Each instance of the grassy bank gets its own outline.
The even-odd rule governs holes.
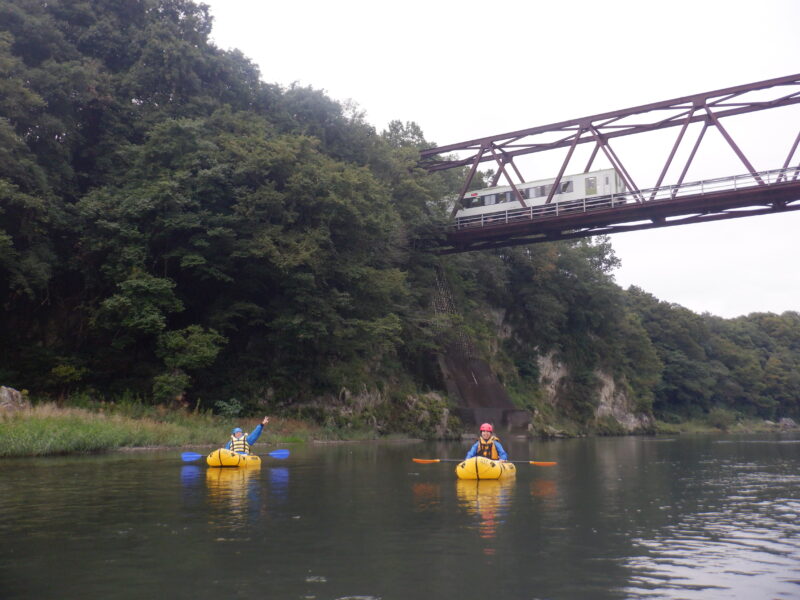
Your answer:
[[[708,419],[693,419],[675,423],[668,423],[660,421],[656,422],[656,433],[660,435],[691,434],[725,433],[736,434],[761,433],[787,431],[777,425],[760,419],[742,419],[730,424],[722,424],[710,423]]]
[[[10,412],[0,412],[0,457],[38,456],[97,452],[136,447],[163,447],[200,446],[219,447],[226,442],[232,427],[240,426],[250,432],[261,419],[251,418],[234,420],[207,414],[165,410],[158,407],[126,406],[102,406],[94,408],[61,408],[53,404],[41,404],[28,409]],[[259,440],[259,444],[302,442],[314,439],[339,439],[341,435],[300,422],[272,417],[270,423]]]
[[[174,410],[133,402],[123,403],[89,403],[83,407],[59,407],[52,403],[39,404],[24,410],[0,412],[0,458],[90,453],[130,448],[153,447],[180,447],[195,446],[209,449],[223,445],[227,441],[231,427],[240,426],[251,432],[261,418],[256,417],[237,419],[218,416],[208,413]],[[299,442],[341,440],[364,440],[379,437],[375,431],[350,428],[328,428],[315,425],[310,421],[273,417],[259,440],[260,445]],[[777,426],[758,419],[731,418],[723,420],[699,419],[674,423],[656,422],[655,433],[663,435],[706,433],[752,433],[778,430]],[[578,434],[562,423],[557,437],[573,437]],[[547,438],[550,427],[545,427],[537,432]]]

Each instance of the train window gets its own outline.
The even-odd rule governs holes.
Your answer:
[[[573,181],[567,181],[561,183],[561,193],[568,193],[573,191]]]
[[[585,177],[585,192],[586,196],[597,195],[597,182],[596,177]]]
[[[496,203],[496,194],[492,194],[484,196],[484,206],[488,206],[493,205]]]
[[[462,201],[462,206],[465,208],[472,208],[476,207],[480,205],[480,197],[465,197]]]

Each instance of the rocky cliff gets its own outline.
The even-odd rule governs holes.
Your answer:
[[[611,423],[625,433],[635,433],[652,431],[655,424],[652,415],[635,412],[633,403],[627,395],[625,390],[620,387],[611,375],[602,371],[596,370],[594,374],[600,383],[596,390],[594,419],[596,424],[604,423],[606,429]],[[540,382],[546,402],[559,412],[561,401],[559,394],[561,384],[569,374],[569,368],[557,359],[555,353],[551,352],[539,357],[538,363],[540,371]]]

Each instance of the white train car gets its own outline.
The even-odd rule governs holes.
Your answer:
[[[460,227],[478,226],[495,222],[556,215],[566,211],[585,210],[614,206],[625,202],[626,185],[615,169],[607,169],[563,177],[550,205],[544,205],[554,183],[554,179],[527,182],[519,184],[517,188],[526,200],[527,208],[522,207],[510,186],[495,187],[468,192],[455,215],[456,225]]]

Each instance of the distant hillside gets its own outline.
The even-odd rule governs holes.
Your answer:
[[[138,398],[147,403],[188,404],[231,414],[267,409],[356,422],[383,431],[434,431],[436,393],[447,395],[437,360],[457,335],[467,335],[519,408],[531,410],[537,430],[568,421],[580,430],[608,429],[602,399],[611,387],[632,414],[678,420],[719,410],[770,418],[800,415],[800,315],[758,315],[727,321],[666,304],[639,290],[621,291],[610,275],[616,259],[608,239],[543,245],[440,258],[425,252],[419,241],[437,231],[447,217],[442,201],[464,181],[458,171],[430,175],[416,168],[419,148],[432,146],[416,124],[395,122],[379,133],[357,112],[310,88],[274,86],[243,54],[219,50],[209,40],[212,24],[205,6],[182,0],[56,2],[0,1],[0,384],[77,402],[81,397]],[[438,268],[451,286],[456,313],[438,315],[432,302]],[[557,382],[542,376],[543,367],[562,364]]]

